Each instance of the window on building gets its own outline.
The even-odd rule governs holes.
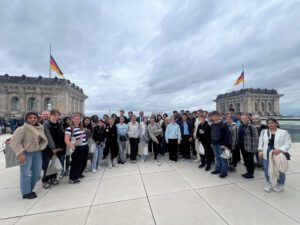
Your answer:
[[[255,112],[258,112],[258,104],[259,103],[255,102]]]
[[[270,101],[268,104],[268,108],[269,112],[272,112],[273,110],[272,103]]]
[[[11,100],[10,105],[11,103],[11,109],[12,111],[16,111],[20,110],[20,101],[18,97],[13,97]]]
[[[51,111],[53,108],[53,99],[52,99],[49,97],[45,99],[44,102],[44,110],[46,110]]]
[[[261,111],[264,112],[265,110],[265,105],[262,101],[261,106]]]
[[[226,111],[226,106],[227,105],[223,104],[222,111],[222,113],[225,113]]]
[[[241,103],[237,103],[236,106],[236,111],[239,112],[241,111],[240,104]]]
[[[28,110],[37,110],[37,102],[36,98],[32,97],[28,99]]]

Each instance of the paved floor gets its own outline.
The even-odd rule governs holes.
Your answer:
[[[227,179],[222,179],[197,168],[196,164],[181,161],[175,164],[169,162],[165,159],[161,158],[162,165],[159,167],[153,164],[152,160],[135,164],[126,163],[118,168],[109,169],[103,168],[95,174],[87,172],[86,177],[80,184],[72,185],[67,183],[67,178],[63,179],[59,185],[48,190],[42,189],[40,182],[36,189],[39,198],[32,200],[25,200],[21,199],[19,188],[19,167],[4,169],[4,158],[1,152],[0,157],[0,225],[25,224],[51,225],[56,224],[90,225],[94,224],[109,225],[164,225],[235,224],[239,225],[256,224],[262,225],[267,224],[300,224],[300,153],[296,151],[300,147],[300,143],[293,145],[291,152],[293,158],[290,162],[290,171],[287,177],[286,189],[284,193],[264,193],[263,188],[264,181],[262,171],[256,171],[255,179],[250,181],[243,180],[240,175],[244,171],[244,167],[240,164],[236,173],[230,173]],[[1,144],[5,136],[0,136]]]

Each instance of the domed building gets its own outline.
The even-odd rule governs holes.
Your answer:
[[[271,89],[258,89],[248,88],[246,89],[242,89],[238,91],[235,91],[228,93],[218,95],[214,101],[216,102],[216,107],[218,111],[222,113],[226,113],[232,108],[237,112],[242,112],[256,114],[263,116],[281,116],[280,109],[279,100],[283,95],[278,93],[277,90]]]
[[[25,75],[19,76],[11,76],[6,74],[4,75],[0,75],[0,115],[7,116],[20,116],[29,111],[35,111],[39,113],[45,110],[58,109],[64,114],[73,114],[77,112],[84,114],[84,106],[85,100],[89,97],[84,94],[82,89],[69,81],[65,79],[53,78],[46,78],[41,76],[37,77],[29,77]]]

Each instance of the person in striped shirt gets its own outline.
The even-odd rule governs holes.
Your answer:
[[[84,178],[84,175],[82,173],[84,169],[84,153],[89,150],[88,149],[88,144],[86,136],[86,133],[81,122],[81,117],[79,114],[75,114],[72,119],[72,126],[67,128],[65,132],[65,141],[68,147],[73,150],[72,159],[71,170],[70,168],[69,183],[72,184],[78,183],[81,181],[78,179]]]

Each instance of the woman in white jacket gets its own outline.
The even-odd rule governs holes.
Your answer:
[[[271,192],[271,189],[276,192],[281,192],[284,190],[285,178],[286,178],[285,174],[287,171],[288,167],[286,155],[291,146],[291,139],[289,134],[286,130],[280,129],[277,120],[273,118],[269,118],[266,122],[268,127],[269,128],[262,131],[259,140],[259,145],[258,149],[259,153],[259,157],[264,160],[264,169],[265,177],[266,181],[264,189],[267,192]],[[278,176],[277,184],[272,188],[269,171],[272,166],[279,170],[279,174],[275,174],[275,176]],[[279,162],[281,168],[279,168],[277,162]]]

